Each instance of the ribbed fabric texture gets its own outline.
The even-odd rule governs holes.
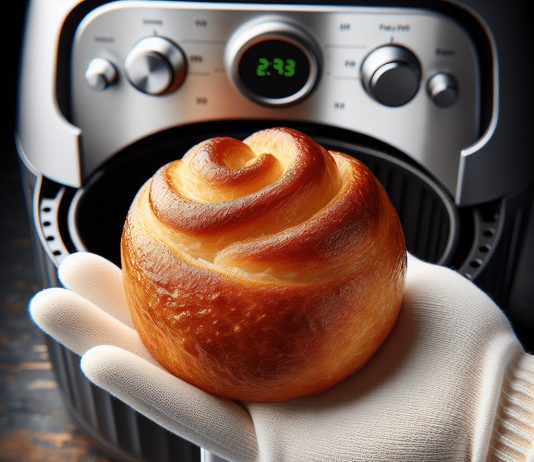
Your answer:
[[[523,355],[516,363],[511,365],[505,378],[501,395],[491,448],[490,461],[507,462],[534,462],[534,356]]]

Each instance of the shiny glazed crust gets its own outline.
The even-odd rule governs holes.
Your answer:
[[[124,283],[133,321],[143,342],[156,359],[173,374],[215,395],[235,399],[266,402],[282,401],[323,391],[362,367],[382,343],[394,325],[401,303],[406,263],[404,235],[397,215],[382,186],[366,166],[348,155],[327,151],[305,135],[293,129],[279,128],[260,131],[241,141],[224,137],[210,139],[192,148],[183,158],[163,166],[141,189],[132,204],[125,224],[121,244]]]

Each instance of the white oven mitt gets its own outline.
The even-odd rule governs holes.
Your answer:
[[[534,461],[534,357],[524,353],[505,317],[489,298],[471,283],[453,271],[410,258],[404,300],[399,319],[391,335],[364,368],[330,390],[319,395],[276,404],[241,403],[214,397],[169,374],[151,358],[132,327],[123,291],[120,268],[93,254],[79,253],[65,259],[58,272],[66,289],[49,289],[36,294],[30,305],[31,316],[40,327],[58,341],[82,356],[81,367],[89,379],[163,427],[229,460],[236,461],[411,461]]]

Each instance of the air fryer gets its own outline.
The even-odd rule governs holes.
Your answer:
[[[522,243],[531,196],[528,185],[532,178],[531,161],[517,149],[525,145],[525,133],[513,132],[503,120],[518,99],[499,93],[497,83],[510,79],[512,62],[499,69],[495,43],[504,51],[515,47],[498,26],[506,15],[473,1],[452,4],[447,1],[368,3],[296,5],[190,2],[35,0],[30,4],[23,58],[18,137],[30,214],[35,224],[35,253],[43,286],[57,285],[57,266],[68,253],[83,250],[95,252],[120,265],[120,237],[127,210],[140,186],[163,164],[181,157],[191,146],[207,138],[222,135],[242,139],[262,127],[289,126],[301,130],[326,147],[350,154],[368,165],[386,189],[401,219],[409,252],[423,259],[453,268],[476,283],[506,310]],[[76,421],[111,456],[126,461],[215,460],[215,456],[166,431],[89,382],[79,370],[79,357],[47,336],[50,357],[65,404]],[[239,63],[262,58],[257,37],[286,42],[300,60],[309,60],[303,80],[280,90],[264,90],[257,82],[267,75],[265,69],[248,76]],[[138,73],[138,65],[149,53],[175,79],[169,84]],[[399,78],[392,87],[388,77]]]

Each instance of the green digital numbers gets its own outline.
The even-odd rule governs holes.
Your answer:
[[[284,59],[276,57],[271,61],[264,57],[259,57],[256,69],[256,76],[261,77],[271,76],[271,67],[273,72],[281,76],[289,78],[293,77],[295,75],[296,67],[296,61],[290,58]]]
[[[283,75],[284,73],[284,60],[280,58],[274,58],[273,61],[273,65],[272,65],[274,70],[277,71],[278,75]]]
[[[259,58],[259,63],[257,66],[256,71],[256,75],[260,77],[266,76],[271,74],[266,70],[269,68],[270,64],[269,60],[266,58]]]
[[[286,59],[284,69],[284,76],[287,77],[293,77],[295,74],[296,63],[295,60],[288,58],[290,59]]]

